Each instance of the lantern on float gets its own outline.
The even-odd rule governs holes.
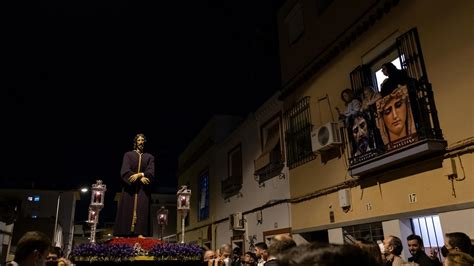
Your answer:
[[[102,180],[97,180],[95,184],[92,185],[91,202],[89,207],[88,220],[87,222],[91,225],[91,230],[90,243],[96,243],[95,239],[96,229],[99,219],[99,214],[100,210],[104,207],[104,201],[105,197],[106,185],[102,183]]]
[[[182,238],[181,243],[185,243],[184,242],[185,229],[184,231],[185,224],[185,218],[190,209],[190,204],[191,190],[186,187],[188,186],[182,186],[180,190],[178,190],[177,195],[177,207],[178,213],[182,214],[181,215],[182,221]]]
[[[160,227],[161,231],[161,240],[163,240],[163,235],[164,227],[167,225],[168,221],[168,211],[163,205],[158,211],[157,213],[157,217],[158,223]]]

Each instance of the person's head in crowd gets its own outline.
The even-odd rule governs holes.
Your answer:
[[[203,254],[203,261],[206,262],[207,262],[216,258],[216,255],[214,251],[212,250],[205,250]]]
[[[358,247],[353,245],[345,245],[333,244],[317,243],[303,244],[293,248],[280,256],[279,265],[282,266],[329,266],[378,266],[380,265],[375,258],[365,251]]]
[[[247,251],[244,256],[242,263],[246,265],[257,265],[258,259],[255,253],[248,251]]]
[[[407,236],[407,242],[409,251],[412,256],[416,256],[418,254],[422,252],[424,252],[424,247],[422,238],[419,236],[414,234]]]
[[[356,243],[356,247],[357,246],[368,253],[370,255],[381,265],[383,262],[383,260],[380,248],[378,244],[376,242],[364,239],[357,239]]]
[[[43,233],[36,231],[29,231],[22,236],[18,242],[16,248],[14,261],[21,265],[43,265],[47,258],[51,245],[51,241],[49,237]]]
[[[61,259],[61,256],[57,249],[55,247],[51,247],[53,248],[50,248],[49,254],[47,256],[47,261],[57,261],[60,257]]]
[[[279,254],[283,253],[283,252],[292,248],[296,246],[296,242],[287,234],[282,234],[274,236],[268,249],[269,256],[274,257],[275,257]]]
[[[60,247],[51,247],[49,251],[49,253],[47,257],[47,262],[56,262],[61,258],[63,257],[62,252]]]
[[[368,99],[372,98],[372,97],[375,93],[375,91],[373,87],[371,86],[364,86],[363,91],[363,100]]]
[[[262,259],[265,261],[267,260],[268,256],[267,250],[268,248],[267,244],[263,242],[259,242],[255,244],[255,253],[258,259]]]
[[[352,90],[348,88],[346,88],[341,92],[340,96],[342,100],[346,105],[350,103],[354,98],[354,94]]]
[[[450,252],[446,257],[444,264],[444,266],[470,266],[474,265],[474,258],[468,254],[463,252]]]
[[[470,254],[471,250],[471,241],[469,237],[469,236],[464,233],[460,232],[453,232],[451,233],[446,233],[445,236],[445,246],[447,253],[450,253],[454,251],[459,252],[463,252],[469,254]]]
[[[45,266],[68,266],[72,264],[66,257],[65,259],[62,249],[59,247],[51,247],[49,251],[49,253],[46,260]]]
[[[368,110],[370,107],[371,106],[376,103],[376,101],[380,99],[381,98],[381,94],[375,91],[373,87],[371,86],[366,86],[363,88],[362,95],[362,110]]]
[[[223,244],[220,249],[220,252],[219,250],[221,260],[224,262],[224,265],[230,265],[232,255],[233,251],[231,246],[228,244]]]
[[[384,249],[384,253],[387,257],[387,255],[391,255],[400,256],[401,252],[402,254],[403,246],[402,241],[398,237],[391,235],[389,236],[387,236],[383,241]]]
[[[233,250],[233,256],[232,256],[234,261],[241,259],[242,255],[243,255],[242,252],[241,248],[239,247],[235,247]]]
[[[396,67],[393,63],[389,62],[388,63],[384,63],[382,66],[382,72],[384,75],[389,77],[394,75],[395,74],[400,70],[396,68]]]

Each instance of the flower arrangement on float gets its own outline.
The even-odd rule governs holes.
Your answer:
[[[111,261],[115,262],[140,260],[185,261],[199,261],[202,255],[201,248],[197,245],[191,244],[169,243],[164,243],[159,240],[143,238],[115,238],[105,243],[98,243],[94,244],[90,243],[79,244],[74,247],[71,254],[71,261],[87,261],[91,262],[100,261]]]
[[[201,260],[202,250],[199,246],[191,244],[166,243],[165,243],[156,245],[150,250],[148,254],[152,256],[157,260],[169,260],[190,261],[197,261]]]

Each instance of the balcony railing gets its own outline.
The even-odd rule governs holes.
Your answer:
[[[242,177],[241,175],[239,176],[229,176],[228,178],[221,181],[222,193],[225,199],[235,195],[239,193],[239,192],[242,187]]]

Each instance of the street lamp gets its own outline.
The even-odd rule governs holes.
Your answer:
[[[185,218],[190,209],[190,202],[191,190],[186,188],[188,187],[186,186],[182,186],[180,190],[178,190],[177,195],[177,209],[180,214],[181,214],[182,220],[182,238],[181,243],[184,243],[185,229]]]
[[[91,233],[90,242],[95,244],[96,240],[95,242],[96,227],[99,220],[99,214],[100,210],[104,207],[105,193],[106,189],[106,185],[102,183],[102,180],[96,180],[96,183],[92,185],[91,202],[89,207],[88,220],[87,222],[91,224]]]
[[[163,241],[163,230],[165,225],[166,227],[168,220],[168,210],[163,206],[158,210],[157,214],[158,224],[160,225],[161,233],[161,241]]]
[[[53,245],[56,247],[60,247],[60,243],[59,243],[57,230],[58,224],[59,209],[61,200],[61,197],[62,193],[67,192],[73,192],[77,190],[75,189],[71,190],[63,191],[59,191],[57,199],[56,212],[54,228],[54,232],[53,234],[54,236],[53,241]],[[89,192],[87,187],[83,187],[79,190],[83,193]]]

